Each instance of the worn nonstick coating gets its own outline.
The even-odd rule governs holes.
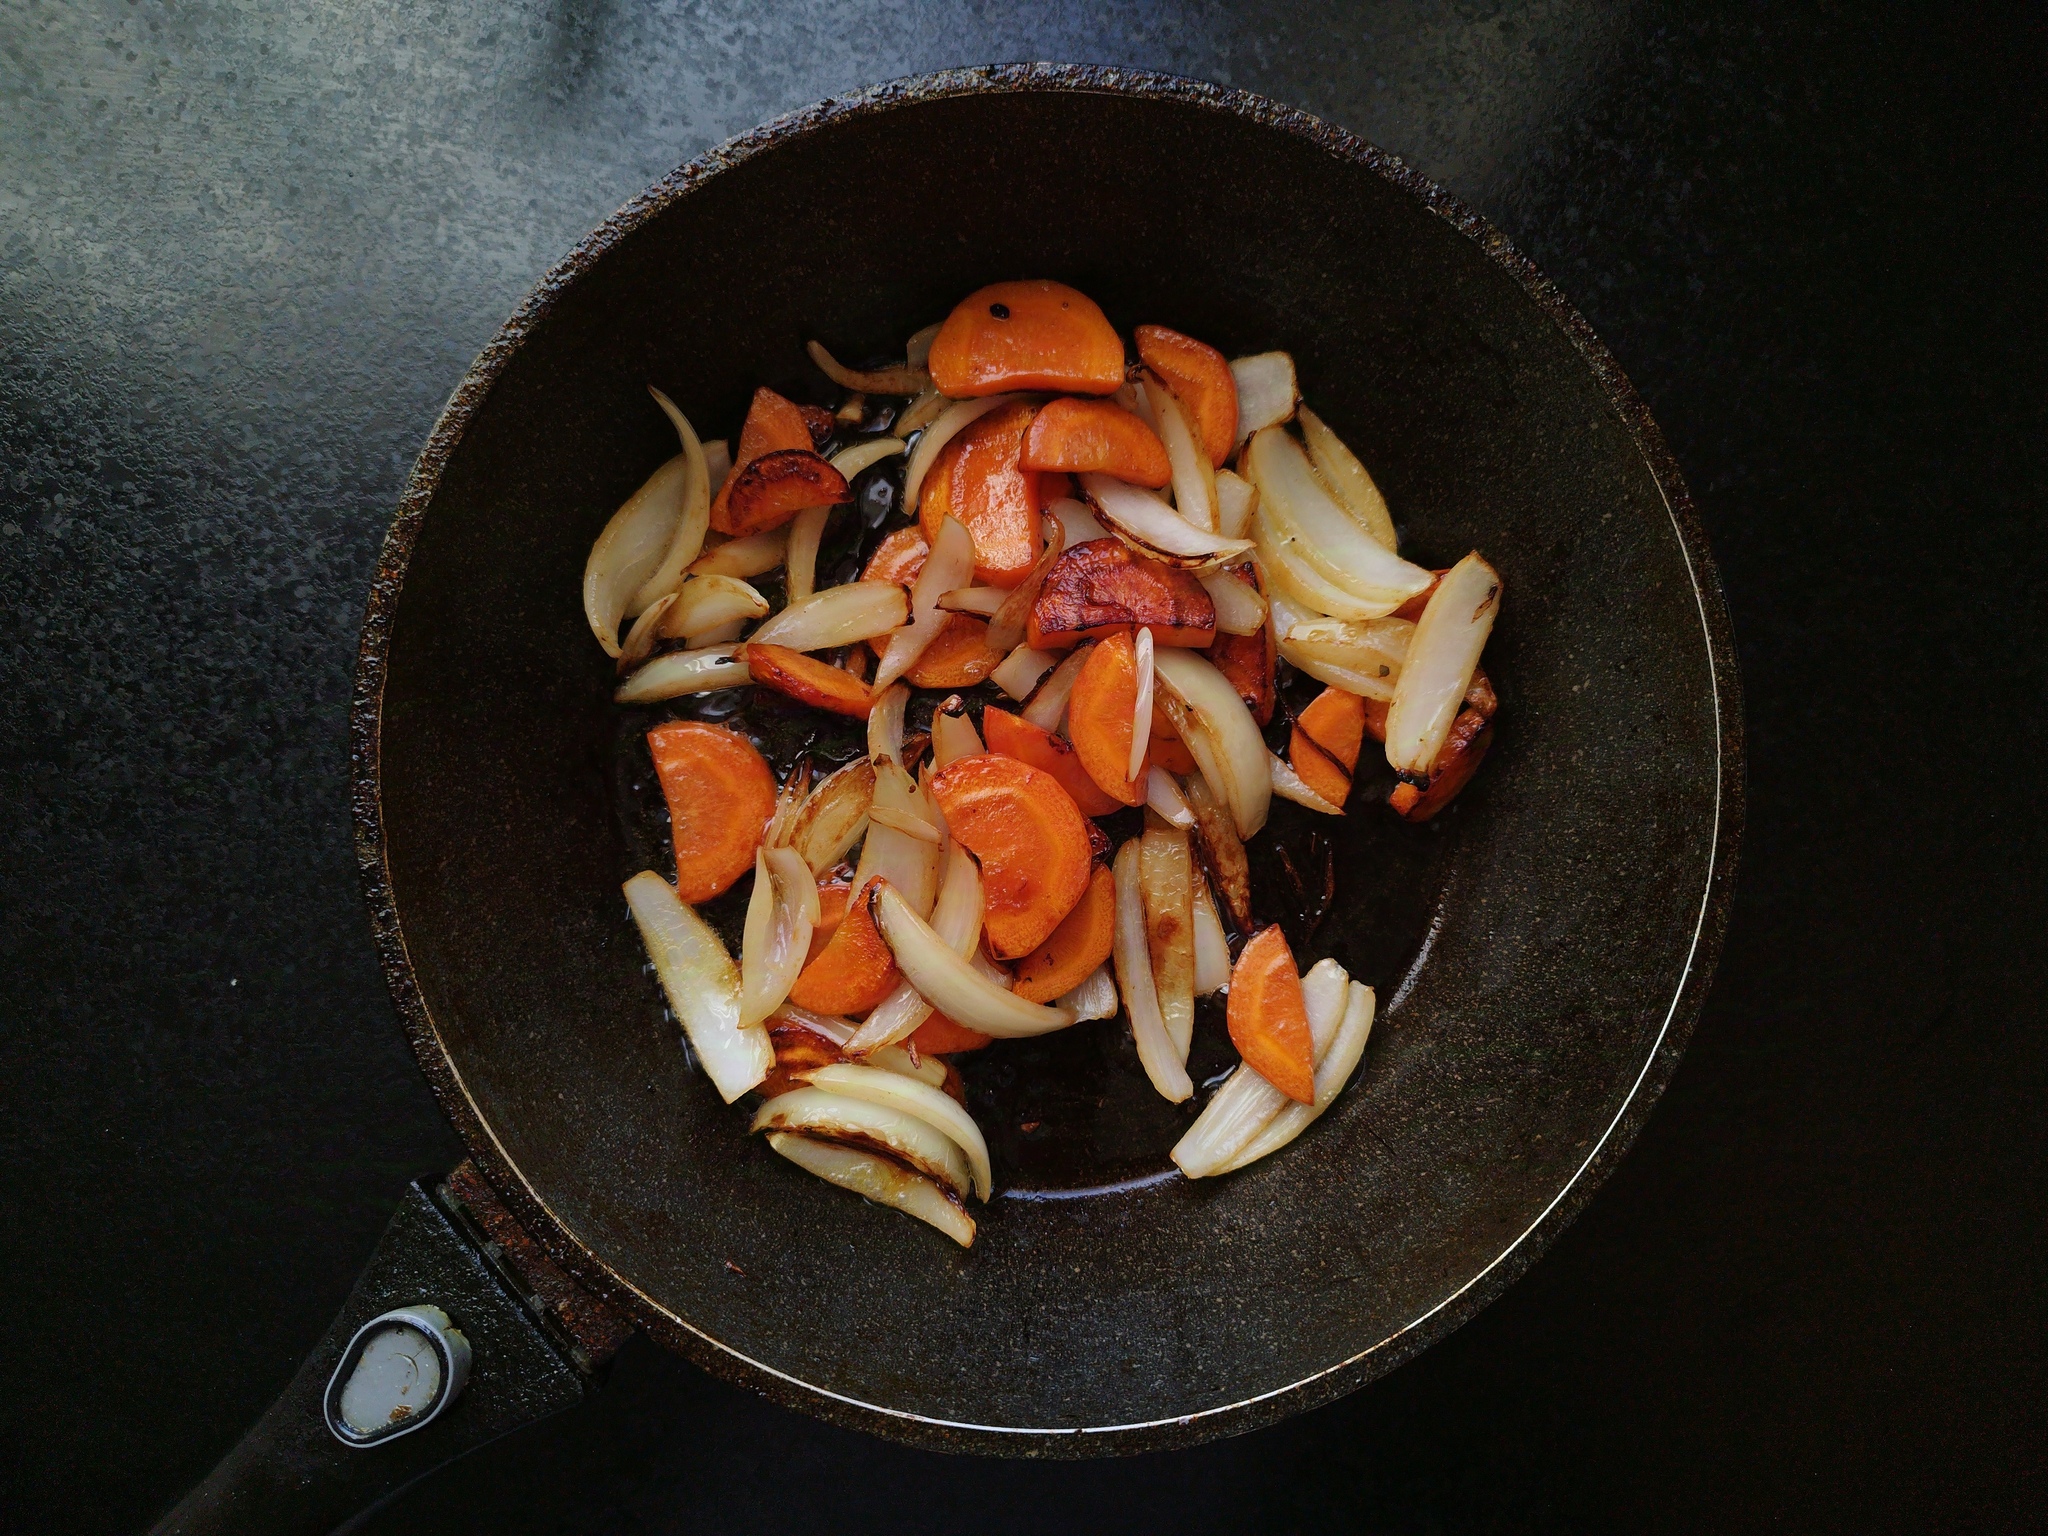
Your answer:
[[[1199,1441],[1309,1408],[1392,1368],[1496,1296],[1578,1209],[1667,1082],[1699,1007],[1725,920],[1740,802],[1740,723],[1725,611],[1677,472],[1625,380],[1573,310],[1494,231],[1394,160],[1317,121],[1241,93],[1131,72],[1034,66],[926,77],[805,110],[686,166],[597,232],[546,279],[464,379],[422,456],[385,549],[365,633],[355,720],[359,848],[388,979],[428,1077],[480,1161],[551,1250],[673,1348],[782,1402],[906,1441],[1000,1453],[1078,1455]],[[1373,468],[1418,559],[1443,565],[1478,544],[1505,575],[1505,612],[1486,657],[1503,702],[1495,752],[1463,800],[1430,828],[1393,827],[1362,793],[1339,836],[1340,903],[1315,941],[1379,989],[1382,1012],[1363,1071],[1335,1108],[1285,1155],[1221,1181],[1142,1176],[1090,1195],[1072,1169],[986,1207],[972,1251],[827,1186],[770,1155],[686,1063],[618,894],[635,857],[614,802],[612,673],[579,612],[581,566],[608,514],[674,446],[643,387],[658,382],[710,436],[732,433],[757,382],[813,393],[801,344],[820,334],[843,356],[879,354],[983,281],[1038,274],[1076,282],[1122,325],[1157,319],[1235,352],[1290,349],[1309,397]],[[1114,1068],[1114,1025],[1094,1050]],[[1161,1140],[1139,1173],[1166,1170]]]

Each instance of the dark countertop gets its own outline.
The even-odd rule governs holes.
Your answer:
[[[1753,777],[1739,901],[1717,987],[1682,1070],[1630,1157],[1547,1258],[1480,1318],[1387,1380],[1291,1424],[1192,1452],[1089,1465],[990,1464],[907,1452],[780,1412],[637,1344],[595,1404],[477,1454],[374,1516],[374,1531],[1256,1529],[1488,1530],[2037,1529],[2048,1504],[2048,1011],[2044,663],[2043,32],[2038,19],[1865,7],[1055,5],[985,13],[917,5],[309,4],[271,21],[223,4],[19,0],[0,16],[0,900],[6,983],[0,1035],[0,1261],[12,1279],[0,1344],[0,1504],[13,1528],[112,1532],[142,1526],[228,1447],[326,1325],[406,1181],[459,1155],[391,1019],[356,892],[345,807],[345,704],[367,576],[402,479],[447,390],[529,284],[587,228],[680,160],[770,115],[860,83],[950,64],[1022,58],[1119,61],[1222,80],[1308,107],[1407,157],[1503,226],[1585,312],[1648,399],[1687,473],[1726,577],[1745,673]]]

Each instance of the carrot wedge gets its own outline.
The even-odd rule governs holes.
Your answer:
[[[1146,798],[1143,785],[1128,778],[1138,687],[1134,644],[1127,628],[1104,637],[1089,654],[1068,698],[1068,731],[1083,768],[1104,793],[1124,805],[1137,805]]]
[[[1133,484],[1156,488],[1170,484],[1172,473],[1166,448],[1152,428],[1137,416],[1108,400],[1065,397],[1050,402],[1037,414],[1023,440],[1019,461],[1024,470],[1075,473],[1102,472]]]
[[[1017,759],[1056,778],[1085,817],[1111,814],[1125,804],[1104,792],[1089,776],[1070,743],[1013,714],[990,705],[983,710],[982,728],[989,751]]]
[[[850,672],[803,653],[777,645],[751,644],[744,648],[744,654],[753,682],[804,703],[855,718],[866,719],[874,701],[868,686]]]
[[[1222,467],[1236,440],[1239,411],[1237,384],[1226,359],[1213,347],[1164,326],[1139,325],[1134,336],[1142,363],[1162,378],[1192,418],[1213,466]]]
[[[849,903],[844,917],[823,950],[806,964],[788,995],[791,1003],[818,1013],[847,1015],[863,1012],[877,1006],[900,981],[893,954],[871,916],[871,894],[880,877],[870,880],[856,899]]]
[[[753,867],[765,828],[775,809],[776,785],[772,773],[754,746],[736,731],[700,722],[674,722],[651,729],[646,740],[670,812],[677,863],[677,894],[685,903],[698,904],[717,896]]]
[[[1276,690],[1275,666],[1277,651],[1270,638],[1271,630],[1268,624],[1251,636],[1218,634],[1209,652],[1210,660],[1233,686],[1262,727],[1269,723],[1275,706]]]
[[[904,676],[904,681],[921,689],[961,689],[981,682],[1004,660],[1007,653],[991,649],[986,642],[988,621],[966,614],[954,613]]]
[[[985,396],[1013,390],[1041,390],[1090,395],[1114,394],[1124,380],[1124,353],[1121,339],[1095,302],[1067,285],[1045,280],[1000,282],[973,292],[953,309],[934,339],[927,359],[933,382],[942,395],[955,399]]]
[[[1280,928],[1273,924],[1249,939],[1232,970],[1227,1012],[1228,1032],[1245,1063],[1280,1091],[1300,1103],[1313,1104],[1315,1097],[1313,1045],[1298,968]]]
[[[1026,624],[1026,642],[1036,649],[1060,649],[1121,626],[1151,627],[1157,644],[1190,647],[1210,647],[1216,638],[1215,604],[1193,574],[1138,555],[1117,538],[1087,540],[1063,551],[1046,572]]]
[[[1095,865],[1088,888],[1077,905],[1042,944],[1017,963],[1013,992],[1032,1001],[1050,1003],[1077,986],[1111,955],[1115,929],[1115,882],[1108,865]]]
[[[862,571],[861,579],[865,581],[885,581],[907,586],[914,582],[929,554],[929,544],[918,526],[906,526],[892,531],[879,542]]]
[[[1198,765],[1190,750],[1179,736],[1163,706],[1155,702],[1152,716],[1150,741],[1146,762],[1148,767],[1157,767],[1171,774],[1184,776],[1198,771]]]
[[[757,388],[750,405],[728,475],[711,504],[710,527],[725,533],[728,501],[740,470],[755,459],[772,452],[787,450],[814,451],[814,438],[800,408],[771,389]]]
[[[842,880],[819,882],[820,919],[813,927],[812,939],[806,960],[813,959],[821,952],[844,919],[851,894],[850,882]]]
[[[924,1055],[944,1055],[978,1050],[988,1045],[993,1037],[958,1024],[944,1014],[934,1011],[905,1042]]]
[[[1299,716],[1290,737],[1289,762],[1305,783],[1329,803],[1342,808],[1349,797],[1352,775],[1357,763],[1366,724],[1365,700],[1336,687],[1327,687]]]
[[[971,852],[980,864],[984,895],[984,932],[990,951],[999,959],[1029,954],[1046,941],[1089,889],[1092,854],[1084,818],[1054,777],[1001,754],[985,753],[954,760],[932,775],[929,787],[952,837]]]

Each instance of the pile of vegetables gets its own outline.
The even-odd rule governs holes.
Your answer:
[[[1279,926],[1254,927],[1246,844],[1261,835],[1274,794],[1326,816],[1344,815],[1365,736],[1385,744],[1398,816],[1426,821],[1466,784],[1491,744],[1495,696],[1478,660],[1499,608],[1501,579],[1477,552],[1438,572],[1402,559],[1389,509],[1363,464],[1300,399],[1292,359],[1280,351],[1236,359],[1160,325],[1135,328],[1135,359],[1094,302],[1058,282],[990,285],[910,340],[902,363],[854,371],[812,342],[811,359],[845,393],[836,411],[756,390],[737,443],[706,442],[658,390],[681,446],[616,513],[591,551],[582,592],[591,628],[622,674],[617,700],[638,705],[750,686],[865,725],[865,752],[822,776],[803,758],[780,781],[749,736],[714,719],[669,720],[646,737],[672,823],[676,877],[637,873],[623,889],[671,1007],[724,1101],[760,1095],[752,1127],[799,1167],[972,1243],[968,1201],[992,1195],[990,1154],[949,1056],[1123,1014],[1150,1084],[1173,1103],[1195,1096],[1187,1067],[1197,997],[1226,992],[1228,1034],[1240,1057],[1170,1155],[1189,1178],[1227,1173],[1286,1146],[1324,1110],[1359,1066],[1374,1016],[1374,992],[1327,958],[1302,971]],[[902,524],[878,542],[853,579],[821,583],[820,548],[858,478],[900,455]],[[697,908],[752,878],[737,962]],[[1327,685],[1284,729],[1286,755],[1268,749],[1284,667]],[[1097,821],[1141,808],[1142,827],[1115,848]],[[907,732],[913,700],[935,693],[928,731]]]

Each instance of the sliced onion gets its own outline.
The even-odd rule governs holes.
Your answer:
[[[1071,498],[1061,498],[1053,503],[1048,510],[1049,514],[1057,518],[1062,527],[1064,547],[1070,547],[1097,539],[1114,536],[1096,518],[1094,514],[1084,502]]]
[[[774,1064],[774,1051],[766,1030],[757,1023],[741,1023],[741,976],[715,931],[678,897],[674,888],[653,871],[643,871],[623,884],[625,897],[673,1012],[680,1021],[696,1057],[727,1104],[762,1082]]]
[[[848,763],[825,778],[813,790],[793,818],[788,842],[818,877],[839,862],[865,832],[875,783],[875,768],[866,757]]]
[[[941,594],[938,606],[950,613],[964,613],[984,617],[992,617],[1001,607],[1010,594],[1007,590],[995,587],[968,587]]]
[[[884,692],[873,704],[868,717],[867,748],[870,758],[885,757],[893,760],[901,767],[905,719],[909,693],[907,685],[897,684]]]
[[[950,402],[923,434],[910,457],[905,476],[903,511],[916,515],[922,485],[940,451],[967,426],[987,413],[1024,397],[1016,392]],[[904,430],[899,422],[898,435]]]
[[[614,693],[616,703],[643,704],[750,683],[752,679],[745,663],[730,647],[718,646],[668,653],[655,657],[629,676]]]
[[[1240,934],[1253,932],[1250,906],[1248,861],[1227,806],[1199,773],[1184,780],[1184,792],[1196,819],[1196,843],[1204,864]]]
[[[725,439],[718,439],[704,445],[709,489],[714,496],[729,476],[732,468],[730,445]]]
[[[771,848],[788,847],[797,815],[808,798],[811,775],[810,763],[807,756],[799,759],[798,765],[783,782],[777,793],[775,810],[769,821],[763,837],[763,846]]]
[[[1254,635],[1266,622],[1267,603],[1254,586],[1227,572],[1219,571],[1206,574],[1200,578],[1214,605],[1218,631],[1234,635]]]
[[[906,360],[912,368],[925,368],[932,345],[943,326],[942,321],[925,326],[911,336],[906,345]]]
[[[1117,983],[1129,1016],[1140,1060],[1154,1088],[1171,1102],[1182,1102],[1192,1096],[1193,1086],[1163,1017],[1151,967],[1141,895],[1141,840],[1133,837],[1118,850],[1112,867],[1116,896],[1116,922],[1112,953]]]
[[[1242,443],[1260,429],[1284,423],[1294,415],[1300,399],[1295,367],[1290,354],[1276,351],[1234,359],[1230,366],[1237,387],[1239,408],[1237,442]]]
[[[660,631],[665,638],[692,637],[726,625],[765,617],[772,607],[764,596],[748,582],[729,575],[691,576],[678,591]]]
[[[687,467],[685,497],[681,512],[662,561],[629,601],[628,612],[642,611],[658,598],[677,589],[687,568],[700,555],[708,528],[710,492],[708,467],[700,441],[687,418],[663,392],[650,386],[649,392],[677,430]]]
[[[1430,598],[1412,636],[1386,720],[1387,759],[1396,772],[1418,779],[1429,774],[1465,695],[1500,606],[1501,578],[1475,550],[1446,573]]]
[[[1277,532],[1262,510],[1255,510],[1251,525],[1257,544],[1257,562],[1271,599],[1284,600],[1307,613],[1333,616],[1353,620],[1365,620],[1387,616],[1407,600],[1389,593],[1370,601],[1327,581]]]
[[[817,553],[832,508],[829,504],[799,509],[788,525],[789,534],[785,556],[787,597],[792,604],[810,597],[815,591]]]
[[[842,1047],[852,1036],[857,1026],[850,1021],[836,1015],[820,1014],[785,1001],[774,1016],[776,1020],[796,1024],[826,1039],[836,1047]]]
[[[1268,755],[1272,793],[1318,813],[1336,816],[1344,814],[1342,807],[1329,802],[1306,783],[1287,761],[1269,751]]]
[[[1139,627],[1134,645],[1136,682],[1132,735],[1126,779],[1135,782],[1144,771],[1144,761],[1149,750],[1155,686],[1155,645],[1150,627]]]
[[[869,1054],[863,1063],[942,1088],[946,1082],[947,1074],[944,1062],[938,1058],[921,1054],[913,1060],[910,1052],[899,1046],[888,1046]]]
[[[1268,526],[1274,541],[1285,544],[1330,583],[1372,603],[1393,595],[1401,602],[1428,589],[1434,578],[1431,572],[1403,560],[1365,532],[1335,500],[1299,444],[1281,428],[1271,426],[1253,436],[1245,454],[1248,473],[1260,492],[1258,515]]]
[[[973,1191],[978,1199],[987,1202],[992,1192],[992,1171],[985,1137],[963,1107],[938,1088],[911,1077],[865,1065],[848,1063],[827,1065],[803,1074],[806,1083],[847,1097],[892,1108],[917,1117],[952,1140],[965,1155],[973,1181]]]
[[[689,567],[691,575],[724,575],[748,579],[780,568],[785,562],[789,528],[784,527],[729,540],[705,552]]]
[[[914,396],[930,385],[930,375],[925,369],[908,365],[874,370],[854,370],[839,364],[819,341],[811,340],[806,348],[814,363],[835,383],[846,389],[881,395]]]
[[[949,845],[939,895],[932,912],[932,930],[958,955],[970,961],[977,956],[985,908],[984,890],[976,862],[965,846],[955,843]],[[865,1055],[909,1037],[933,1013],[931,1006],[907,979],[900,982],[872,1012],[845,1048],[849,1055]]]
[[[1393,699],[1415,628],[1409,621],[1391,618],[1357,621],[1319,618],[1292,621],[1277,643],[1280,654],[1299,669],[1320,680],[1366,698],[1387,701]]]
[[[951,403],[933,387],[929,387],[908,404],[891,425],[891,433],[900,440],[906,439],[914,433],[929,427]]]
[[[1195,825],[1194,815],[1172,775],[1156,765],[1146,771],[1147,807],[1172,826],[1184,829]]]
[[[1029,697],[1041,678],[1059,662],[1060,658],[1056,653],[1041,651],[1019,644],[990,674],[990,680],[1013,700],[1023,700]]]
[[[854,477],[874,464],[905,451],[902,441],[893,437],[885,436],[865,440],[847,447],[831,457],[830,464],[850,484]]]
[[[821,914],[816,882],[807,864],[789,848],[757,849],[754,887],[745,920],[741,960],[742,989],[741,1022],[752,1025],[770,1017],[785,1000],[807,958],[812,934]]]
[[[1196,528],[1213,533],[1218,529],[1213,467],[1206,451],[1197,439],[1178,400],[1160,381],[1147,377],[1143,389],[1157,433],[1165,447],[1171,471],[1174,504],[1179,514]]]
[[[972,1246],[976,1229],[974,1221],[954,1198],[934,1182],[879,1154],[790,1132],[769,1132],[766,1139],[774,1151],[814,1175],[876,1203],[899,1211],[932,1226],[964,1248]]]
[[[903,1109],[844,1096],[821,1088],[808,1086],[788,1091],[761,1104],[750,1125],[751,1131],[788,1130],[879,1148],[965,1196],[973,1185],[966,1157],[949,1136]]]
[[[663,620],[675,604],[678,595],[672,592],[663,595],[641,613],[620,646],[616,669],[621,673],[629,672],[647,659],[656,643]]]
[[[1227,940],[1205,878],[1194,881],[1195,973],[1195,989],[1197,996],[1207,996],[1227,990],[1232,966]]]
[[[1190,570],[1204,570],[1223,565],[1253,549],[1250,541],[1226,538],[1195,526],[1152,492],[1104,474],[1090,472],[1079,476],[1082,488],[1099,521],[1132,548],[1149,557]]]
[[[734,620],[727,623],[715,626],[689,638],[693,641],[696,648],[729,645],[739,639],[745,627],[745,621]]]
[[[1218,514],[1217,531],[1227,537],[1247,538],[1252,515],[1257,505],[1257,488],[1230,470],[1216,470],[1215,481]]]
[[[1275,1152],[1289,1144],[1326,1110],[1354,1073],[1364,1053],[1375,1017],[1376,999],[1372,989],[1356,982],[1350,983],[1348,1004],[1335,1037],[1315,1068],[1315,1101],[1307,1106],[1289,1099],[1263,1128],[1245,1145],[1221,1172],[1234,1171]]]
[[[903,587],[893,582],[857,581],[825,589],[790,604],[749,635],[749,643],[771,644],[805,652],[836,648],[890,633],[904,624],[909,612],[909,599]]]
[[[1098,967],[1082,982],[1057,1000],[1056,1006],[1072,1013],[1077,1022],[1113,1018],[1119,1010],[1120,1002],[1111,966],[1105,964]]]
[[[1029,698],[1022,711],[1022,719],[1050,733],[1058,731],[1064,719],[1069,698],[1086,660],[1093,647],[1093,642],[1085,642],[1076,646]]]
[[[880,660],[872,690],[878,694],[910,669],[951,618],[938,604],[939,596],[965,584],[972,572],[973,548],[971,537],[959,520],[949,516],[943,520],[936,539],[911,590],[909,601],[909,622],[892,634]]]
[[[687,456],[679,454],[658,468],[614,514],[594,544],[586,564],[582,593],[586,618],[607,655],[616,658],[620,651],[619,628],[635,595],[663,561],[687,502],[690,474]]]
[[[940,705],[932,717],[931,742],[934,765],[941,768],[960,758],[982,754],[986,748],[965,707],[956,694]]]
[[[1162,693],[1168,702],[1169,715],[1208,782],[1230,809],[1240,838],[1249,838],[1265,825],[1271,790],[1263,733],[1235,688],[1203,655],[1183,648],[1167,647],[1157,651],[1155,665]]]
[[[1074,1020],[1066,1011],[1029,1001],[997,986],[951,949],[935,931],[917,915],[893,887],[879,888],[873,905],[876,921],[905,977],[928,1002],[959,1024],[1001,1038],[1024,1038],[1068,1027]]]
[[[1370,536],[1390,551],[1398,551],[1398,538],[1386,501],[1361,461],[1314,412],[1304,405],[1297,412],[1305,445],[1313,464],[1341,504]]]
[[[939,828],[912,812],[885,806],[871,806],[869,814],[871,827],[878,826],[891,828],[935,847],[941,846],[945,840]]]
[[[1195,987],[1193,895],[1193,866],[1186,833],[1171,827],[1148,825],[1140,838],[1140,891],[1154,991],[1163,1025],[1181,1063],[1186,1063],[1192,1034]]]
[[[1047,573],[1067,545],[1065,525],[1057,518],[1043,520],[1049,529],[1049,536],[1039,557],[992,616],[984,642],[992,649],[1007,651],[1023,640],[1031,610],[1036,601]]]
[[[936,892],[940,850],[938,844],[876,820],[875,811],[907,813],[929,826],[939,821],[922,790],[896,760],[880,756],[872,760],[876,778],[867,831],[851,889],[859,894],[874,877],[885,879],[920,916],[930,912]]]

